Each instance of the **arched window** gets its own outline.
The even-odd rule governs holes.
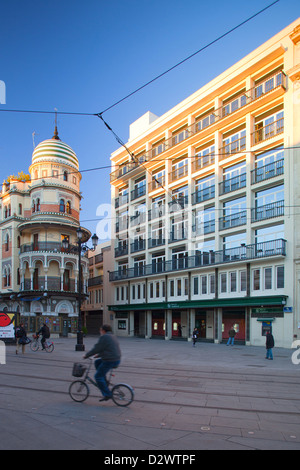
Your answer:
[[[32,200],[32,213],[36,212],[35,211],[35,200]]]
[[[66,206],[66,212],[67,214],[71,214],[71,202],[69,201],[67,201]]]
[[[7,218],[8,216],[8,211],[7,206],[5,206],[4,211],[4,218]]]
[[[59,210],[61,212],[65,212],[65,202],[62,198],[60,201]]]
[[[9,234],[7,233],[5,237],[5,250],[6,252],[9,251]]]
[[[66,171],[64,171],[63,175],[63,179],[64,181],[68,181],[68,172]]]
[[[36,210],[37,212],[40,211],[40,201],[39,197],[36,201]]]
[[[23,204],[19,203],[19,215],[22,215],[22,205]]]

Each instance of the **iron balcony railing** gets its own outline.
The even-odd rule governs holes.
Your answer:
[[[258,167],[251,171],[251,183],[253,184],[273,178],[277,176],[285,174],[284,173],[284,159],[281,159],[276,161],[260,167]]]
[[[286,89],[286,76],[283,71],[279,71],[270,77],[256,85],[251,89],[247,90],[243,90],[231,100],[223,103],[221,107],[215,110],[212,110],[202,116],[194,123],[185,129],[173,134],[170,138],[160,143],[146,152],[140,157],[133,162],[128,162],[120,166],[110,174],[110,183],[126,175],[130,172],[140,167],[141,163],[147,162],[158,155],[175,146],[194,135],[205,130],[209,127],[241,109],[260,98],[279,88]],[[228,154],[224,148],[223,154],[223,158]],[[232,142],[231,145],[235,153],[237,151]],[[196,171],[195,166],[193,171]]]
[[[284,215],[284,200],[283,200],[268,204],[251,209],[251,221],[254,222],[282,216]]]
[[[157,263],[124,269],[123,267],[118,271],[109,272],[109,281],[117,281],[129,279],[136,277],[141,277],[154,275],[158,273],[167,273],[182,270],[187,270],[221,264],[252,260],[275,256],[286,256],[286,239],[279,239],[247,245],[243,244],[238,247],[216,251],[203,252],[199,251],[195,255],[164,261]]]

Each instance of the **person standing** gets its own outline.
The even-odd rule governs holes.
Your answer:
[[[232,327],[229,332],[229,338],[227,344],[227,346],[231,344],[233,347],[234,343],[236,332],[233,326]]]
[[[274,348],[275,344],[274,338],[270,331],[268,331],[266,337],[266,359],[273,360],[273,353],[272,349]]]
[[[22,354],[25,354],[25,347],[27,343],[27,333],[26,331],[23,323],[20,323],[19,327],[16,328],[16,333],[15,331],[16,339],[16,353],[18,356],[20,346],[22,346]]]
[[[89,352],[84,355],[84,359],[94,356],[100,358],[95,361],[95,367],[97,371],[95,375],[95,380],[99,388],[102,393],[103,397],[100,401],[107,401],[113,396],[107,385],[106,379],[106,375],[111,369],[119,366],[121,359],[121,352],[118,340],[114,334],[113,336],[111,325],[104,324],[100,329],[100,337],[98,342]]]
[[[193,343],[193,347],[195,347],[198,335],[198,329],[195,327],[192,334]]]

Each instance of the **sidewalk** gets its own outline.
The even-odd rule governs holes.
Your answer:
[[[51,355],[40,351],[34,354],[28,348],[25,356],[16,356],[13,346],[7,346],[7,365],[0,365],[0,449],[99,449],[105,451],[145,450],[150,451],[193,451],[209,449],[237,450],[242,449],[300,449],[300,366],[295,366],[291,360],[292,350],[274,348],[274,361],[265,361],[265,349],[260,347],[233,346],[199,343],[194,348],[190,342],[151,340],[132,338],[119,338],[123,355],[122,363],[116,374],[117,381],[126,382],[134,386],[136,399],[129,408],[120,408],[109,402],[102,404],[96,389],[91,390],[92,394],[84,404],[73,403],[68,394],[68,387],[72,380],[71,372],[73,361],[81,362],[83,353],[75,352],[76,339],[61,339],[54,340],[55,350]],[[87,351],[96,343],[98,337],[88,337],[84,339]]]

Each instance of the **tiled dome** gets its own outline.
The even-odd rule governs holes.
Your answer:
[[[45,162],[50,160],[57,163],[61,163],[69,165],[79,170],[79,165],[77,157],[75,153],[70,146],[60,140],[57,133],[57,127],[55,133],[52,139],[46,140],[37,145],[32,155],[32,164]]]

